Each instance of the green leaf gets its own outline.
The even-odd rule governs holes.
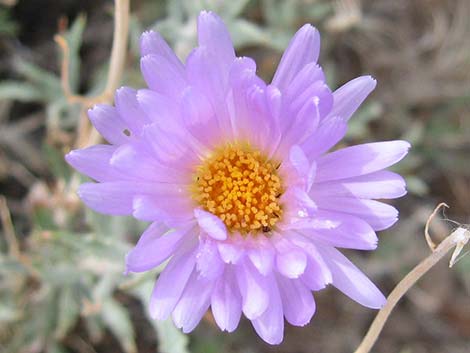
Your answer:
[[[349,125],[347,135],[350,138],[356,138],[361,139],[367,136],[369,131],[369,123],[377,119],[382,115],[383,109],[380,103],[372,101],[364,104],[354,115],[354,118],[349,121]]]
[[[14,276],[16,279],[20,276],[24,276],[28,275],[28,271],[21,262],[17,261],[6,255],[0,254],[0,274],[6,276],[1,278],[5,278],[9,276]]]
[[[1,8],[0,6],[0,35],[5,35],[14,36],[16,33],[18,29],[18,25],[15,21],[11,19],[10,10],[11,9]]]
[[[149,314],[149,310],[145,310],[148,319],[154,328],[158,337],[159,347],[159,353],[189,353],[188,344],[189,346],[189,337],[176,328],[170,319],[163,321],[152,319]],[[144,308],[148,308],[148,303],[152,290],[154,279],[152,278],[137,287],[132,288],[132,294],[141,301]]]
[[[10,305],[4,305],[7,303],[1,303],[0,306],[0,323],[4,324],[6,323],[13,322],[19,320],[22,316],[22,315],[21,311],[15,308]]]
[[[293,27],[297,16],[299,4],[298,2],[282,0],[264,0],[261,2],[264,13],[264,15],[269,26],[273,27],[284,28],[288,30]]]
[[[73,286],[68,286],[63,288],[59,295],[58,302],[57,325],[55,330],[54,337],[59,340],[63,339],[78,320],[80,312],[80,304],[74,290]]]
[[[183,333],[178,329],[174,325],[171,319],[168,319],[164,321],[158,320],[151,320],[152,324],[156,329],[159,345],[159,352],[164,353],[189,353],[188,346],[189,340],[188,336]]]
[[[16,81],[3,81],[0,85],[0,99],[9,100],[15,100],[23,102],[30,102],[41,101],[45,100],[44,93],[33,85],[29,83]]]
[[[105,324],[110,330],[118,341],[123,349],[127,353],[137,353],[137,350],[135,342],[135,336],[132,324],[128,313],[124,307],[112,298],[108,298],[103,303],[101,315]]]
[[[217,2],[215,3],[219,5],[220,9],[219,9],[221,16],[234,18],[242,14],[243,11],[247,5],[250,1],[251,0],[238,0],[236,1],[227,1]]]
[[[83,15],[78,16],[70,28],[67,32],[65,36],[69,46],[69,78],[70,86],[72,90],[76,90],[79,85],[80,67],[80,59],[79,52],[82,41],[82,38],[86,23],[86,16],[82,14]]]
[[[29,63],[22,59],[18,59],[15,63],[15,68],[17,72],[23,76],[34,85],[44,98],[52,101],[57,99],[57,97],[63,97],[61,85],[60,78],[49,72],[31,63]]]
[[[142,25],[137,17],[131,15],[129,23],[129,44],[131,53],[137,57],[141,56],[140,55],[140,37],[143,31]]]
[[[411,176],[411,175],[406,177],[406,183],[408,191],[413,194],[421,196],[425,195],[429,193],[429,188],[425,181],[416,176]]]
[[[240,47],[250,45],[260,44],[265,45],[270,45],[271,41],[271,37],[260,27],[253,23],[243,19],[237,19],[229,24],[231,36],[232,36],[235,47]]]
[[[34,210],[33,215],[33,224],[38,228],[44,230],[52,230],[57,229],[57,226],[54,221],[52,212],[50,209],[42,207],[38,207]]]
[[[63,153],[46,143],[43,146],[43,151],[49,166],[54,176],[55,176],[59,179],[63,179],[68,180],[70,179],[71,171],[70,167],[66,164]]]
[[[130,235],[139,236],[147,226],[147,223],[137,221],[131,217],[112,217],[108,215],[105,215],[86,209],[86,217],[87,221],[95,232],[100,236],[107,238],[112,238],[114,242],[117,238],[122,240]]]
[[[32,331],[28,334],[35,335],[40,340],[46,342],[48,338],[53,337],[56,323],[58,307],[57,303],[58,295],[58,291],[54,288],[43,285],[44,296],[43,300],[36,304],[31,304],[30,309],[30,322],[32,326]]]
[[[94,301],[99,302],[103,301],[111,297],[114,290],[117,286],[119,279],[115,275],[109,274],[104,274],[99,280],[96,286],[93,288],[92,295]]]
[[[61,345],[57,342],[51,342],[46,349],[46,352],[49,353],[67,353],[68,351]]]

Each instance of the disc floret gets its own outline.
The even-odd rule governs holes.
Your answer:
[[[259,151],[248,146],[239,144],[225,146],[215,151],[210,157],[205,159],[196,169],[194,180],[193,198],[201,207],[219,217],[225,224],[230,232],[237,232],[243,234],[264,232],[269,233],[282,216],[282,207],[279,201],[283,189],[282,182],[277,170],[278,164],[274,161],[270,160]]]

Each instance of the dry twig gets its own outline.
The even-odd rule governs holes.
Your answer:
[[[386,322],[393,309],[399,301],[415,283],[452,249],[454,250],[449,266],[450,268],[455,262],[457,256],[470,239],[470,231],[463,227],[458,227],[437,246],[429,256],[422,261],[410,272],[398,284],[387,298],[387,302],[377,315],[355,353],[368,353],[376,341]],[[426,229],[425,233],[427,241],[431,248],[435,246],[430,237],[428,231],[429,224],[436,214],[439,209],[446,204],[439,204],[429,218],[426,224]]]
[[[443,207],[449,208],[449,206],[445,203],[439,203],[434,210],[430,216],[429,216],[425,225],[425,238],[428,245],[432,252],[433,251],[435,250],[437,245],[434,242],[431,237],[429,233],[429,227],[432,220],[436,215],[439,210]]]
[[[58,33],[54,38],[62,51],[63,55],[61,66],[61,81],[63,90],[67,100],[71,103],[79,103],[83,105],[82,114],[80,114],[79,132],[77,142],[78,147],[82,147],[86,145],[96,143],[99,136],[90,129],[87,117],[83,110],[96,104],[101,103],[110,103],[113,97],[114,91],[118,88],[124,68],[127,46],[129,22],[130,0],[115,0],[115,17],[113,42],[106,84],[105,88],[101,94],[95,96],[89,97],[74,94],[71,89],[69,78],[69,67],[70,57],[69,46],[64,36]]]

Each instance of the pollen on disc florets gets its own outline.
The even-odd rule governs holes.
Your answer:
[[[278,163],[268,159],[261,152],[246,145],[237,144],[227,145],[214,151],[213,155],[204,160],[195,170],[192,194],[195,201],[204,209],[219,217],[225,224],[229,232],[237,232],[244,234],[268,233],[280,219],[283,211],[279,199],[283,191],[282,181],[277,172]]]

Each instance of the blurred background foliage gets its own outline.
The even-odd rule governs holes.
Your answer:
[[[59,73],[60,55],[52,39],[68,18],[66,37],[70,46],[70,80],[73,91],[92,96],[103,88],[112,39],[113,1],[36,0],[32,1],[0,0],[0,182],[2,227],[0,241],[0,351],[5,353],[30,352],[124,352],[199,353],[224,352],[352,352],[374,314],[328,289],[317,294],[318,313],[306,328],[287,328],[285,341],[280,347],[270,347],[260,342],[245,321],[233,335],[219,333],[209,313],[191,336],[184,336],[169,322],[156,322],[148,319],[146,306],[157,271],[141,275],[123,275],[125,255],[146,225],[124,217],[107,217],[83,209],[71,186],[74,176],[62,157],[73,147],[82,107],[68,102],[63,93]],[[410,194],[396,203],[401,211],[401,221],[390,230],[381,234],[380,249],[372,254],[351,253],[357,263],[388,292],[398,280],[428,252],[422,237],[422,226],[433,206],[440,200],[450,204],[449,218],[468,224],[470,208],[470,2],[466,0],[337,0],[233,0],[229,1],[135,0],[132,4],[130,44],[123,84],[139,87],[144,85],[139,70],[138,42],[141,31],[150,28],[160,31],[183,60],[196,42],[196,16],[201,9],[213,9],[226,21],[239,55],[255,57],[261,77],[269,80],[292,34],[304,23],[310,22],[320,29],[322,36],[321,62],[333,89],[360,74],[371,74],[378,79],[378,87],[352,120],[345,144],[400,138],[413,142],[412,153],[396,168],[407,178]],[[470,259],[467,255],[450,273],[442,263],[411,291],[390,320],[376,348],[376,352],[470,352]],[[454,224],[441,221],[433,231],[444,236]]]

